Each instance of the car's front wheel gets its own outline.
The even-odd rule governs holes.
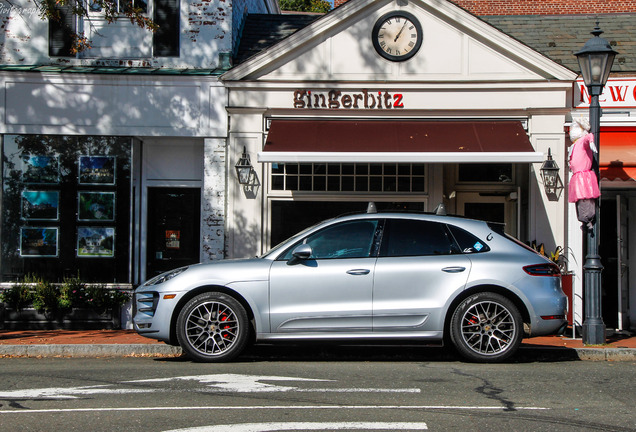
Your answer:
[[[454,311],[450,325],[450,334],[452,342],[460,354],[471,361],[486,362],[502,361],[512,355],[519,347],[523,334],[523,325],[521,315],[516,307],[510,300],[503,296],[495,293],[484,292],[472,295],[461,302]]]
[[[230,296],[219,292],[209,292],[198,295],[187,302],[180,312],[176,324],[177,339],[184,352],[193,359],[204,362],[221,362],[228,361],[236,357],[243,349],[248,339],[249,325],[247,314],[244,308],[237,300]]]

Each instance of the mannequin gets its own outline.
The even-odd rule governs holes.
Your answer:
[[[569,156],[568,161],[570,169],[573,174],[569,184],[568,193],[569,191],[568,201],[576,203],[577,217],[579,221],[583,223],[583,228],[591,229],[595,223],[596,205],[596,200],[600,195],[597,177],[594,171],[592,170],[593,152],[597,152],[593,134],[589,133],[590,127],[589,121],[584,118],[575,118],[569,132],[570,139],[573,143],[569,149]]]

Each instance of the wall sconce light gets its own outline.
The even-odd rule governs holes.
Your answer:
[[[549,147],[547,158],[543,163],[541,169],[541,176],[543,181],[544,187],[546,193],[549,197],[558,195],[558,190],[560,186],[559,172],[559,168],[557,164],[553,159],[551,154],[551,150]]]
[[[241,157],[235,166],[237,174],[239,184],[244,185],[250,185],[252,181],[253,172],[253,168],[250,162],[249,156],[246,152],[245,146]]]

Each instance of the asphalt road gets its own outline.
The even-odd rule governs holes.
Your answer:
[[[0,431],[195,431],[199,432],[336,430],[529,431],[636,431],[636,362],[583,362],[579,361],[514,363],[490,365],[464,363],[452,360],[418,361],[397,356],[389,360],[363,356],[357,357],[271,360],[257,356],[226,364],[197,364],[183,358],[56,358],[52,359],[14,358],[0,359]]]

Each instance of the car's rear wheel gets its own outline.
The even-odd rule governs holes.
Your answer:
[[[176,324],[177,339],[184,352],[193,359],[204,362],[222,362],[231,360],[241,353],[248,339],[249,325],[247,314],[243,306],[231,296],[217,292],[209,292],[198,295],[187,302],[180,312]]]
[[[450,334],[452,342],[460,354],[471,361],[486,362],[502,361],[514,353],[520,345],[523,334],[523,324],[521,316],[517,308],[510,300],[503,296],[495,293],[484,292],[470,296],[460,303],[453,313],[450,325]]]

